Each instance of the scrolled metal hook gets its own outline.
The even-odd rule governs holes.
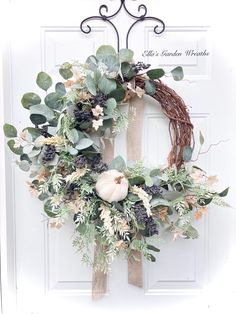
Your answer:
[[[121,10],[123,6],[125,8],[124,9],[129,16],[136,20],[130,27],[128,30],[126,37],[126,46],[128,49],[129,36],[131,31],[136,24],[145,20],[153,20],[159,23],[153,29],[154,33],[158,35],[164,32],[165,28],[165,26],[164,22],[160,19],[155,17],[150,16],[146,16],[148,11],[146,5],[142,4],[141,3],[138,7],[138,11],[141,15],[136,15],[130,12],[126,6],[125,0],[120,0],[120,5],[116,12],[112,14],[108,15],[109,10],[108,6],[104,4],[99,7],[99,16],[92,16],[85,19],[81,22],[80,27],[81,31],[86,34],[89,34],[92,30],[91,26],[87,24],[85,27],[86,22],[93,20],[101,20],[105,22],[107,22],[112,26],[115,31],[117,38],[117,47],[119,52],[120,44],[120,40],[119,33],[116,27],[113,22],[109,21],[111,19],[117,15]],[[140,12],[143,11],[143,13]]]

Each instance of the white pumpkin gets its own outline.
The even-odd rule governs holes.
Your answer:
[[[116,170],[108,170],[99,175],[96,185],[96,191],[99,197],[105,201],[109,202],[109,203],[113,202],[117,202],[122,200],[126,198],[128,191],[129,184],[123,173],[119,172]]]

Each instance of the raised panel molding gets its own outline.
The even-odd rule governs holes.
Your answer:
[[[53,27],[41,27],[41,58],[42,68],[54,75],[58,77],[58,69],[60,65],[64,62],[69,61],[79,61],[83,63],[88,56],[89,52],[92,54],[96,52],[97,47],[107,42],[108,33],[107,30],[107,26],[94,26],[93,31],[89,34],[83,34],[79,27],[67,27],[55,26]]]
[[[183,240],[179,239],[174,243],[170,238],[166,239],[165,245],[160,244],[161,253],[156,255],[157,261],[156,263],[145,262],[144,266],[145,274],[145,295],[183,295],[196,293],[199,289],[203,288],[207,280],[208,268],[208,231],[209,217],[205,217],[195,225],[199,232],[199,239],[195,240]],[[145,123],[143,143],[144,143],[144,156],[150,156],[150,150],[152,150],[152,154],[155,158],[148,158],[147,162],[153,164],[156,158],[157,164],[161,161],[164,165],[170,147],[167,143],[168,133],[168,121],[164,115],[160,113],[152,113],[149,106],[149,110],[145,114]],[[195,126],[196,152],[199,147],[198,139],[200,130],[209,139],[209,113],[191,113],[191,119]],[[204,169],[206,169],[208,162],[207,158],[204,156],[201,161],[198,161],[198,165]],[[164,155],[160,157],[160,152]]]
[[[210,79],[211,75],[211,60],[212,56],[210,34],[210,27],[206,26],[167,26],[165,32],[159,37],[153,33],[153,27],[149,26],[145,26],[145,51],[151,51],[158,52],[159,56],[146,56],[144,60],[148,63],[157,65],[163,67],[167,70],[170,70],[177,66],[184,66],[185,78],[197,80]],[[197,56],[193,54],[196,52],[205,52],[210,54],[207,56]],[[167,56],[168,53],[176,53],[176,55]],[[190,51],[190,56],[188,55],[188,51]]]

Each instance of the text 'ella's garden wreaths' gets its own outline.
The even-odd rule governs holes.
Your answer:
[[[220,193],[212,189],[217,177],[207,175],[204,171],[191,163],[193,148],[193,128],[187,108],[180,96],[160,80],[165,74],[163,69],[149,69],[150,65],[133,62],[133,51],[124,48],[118,53],[110,46],[101,46],[94,55],[88,57],[84,64],[77,62],[63,64],[59,71],[65,81],[56,83],[54,90],[47,91],[52,88],[52,79],[46,72],[39,72],[35,83],[46,92],[44,99],[32,92],[24,94],[21,101],[24,108],[28,110],[32,125],[26,127],[19,133],[13,125],[4,124],[5,137],[10,138],[7,143],[12,152],[20,157],[16,164],[24,171],[30,171],[29,189],[43,204],[44,213],[50,221],[50,226],[58,228],[62,227],[66,219],[73,219],[75,224],[74,237],[74,245],[81,254],[83,262],[93,267],[95,275],[102,281],[116,255],[123,254],[129,261],[131,283],[141,286],[141,256],[153,262],[156,260],[155,254],[160,251],[155,244],[164,232],[172,234],[173,238],[195,239],[199,235],[193,224],[195,219],[199,219],[207,211],[207,207],[211,202],[220,205],[226,205],[221,198],[227,195],[228,189]],[[136,134],[141,127],[137,122],[142,123],[142,111],[145,94],[155,99],[170,123],[171,149],[166,167],[155,167],[150,169],[144,166],[133,143],[140,141]],[[114,138],[118,132],[127,132],[129,136],[128,158],[127,162],[120,156],[114,158]],[[177,67],[170,72],[175,80],[181,80],[183,76],[182,67]],[[127,115],[121,109],[125,102],[131,109]],[[204,142],[203,134],[200,134],[200,144]],[[94,258],[92,252],[95,248]]]

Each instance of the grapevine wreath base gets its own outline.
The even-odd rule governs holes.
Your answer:
[[[161,69],[149,69],[150,65],[133,62],[133,51],[124,48],[118,53],[110,46],[101,46],[97,51],[96,56],[89,56],[84,65],[78,62],[64,63],[59,71],[65,81],[57,83],[54,91],[47,92],[52,86],[52,79],[46,72],[39,72],[36,83],[46,94],[43,102],[40,96],[32,92],[24,94],[21,101],[24,108],[28,110],[32,124],[19,133],[14,126],[5,123],[4,131],[8,141],[8,147],[20,158],[16,162],[23,171],[30,171],[29,190],[43,203],[44,213],[50,221],[50,226],[56,228],[62,227],[66,219],[74,219],[74,246],[81,254],[82,261],[93,267],[93,295],[102,295],[106,290],[106,275],[114,258],[120,253],[128,259],[129,275],[129,283],[142,287],[142,256],[152,262],[156,261],[155,254],[160,251],[155,245],[164,232],[172,234],[173,238],[195,239],[199,235],[193,225],[194,220],[202,217],[211,202],[220,205],[226,205],[221,198],[227,195],[228,189],[220,193],[212,189],[217,177],[208,175],[201,169],[191,164],[191,158],[194,144],[193,135],[193,128],[187,108],[180,96],[159,79],[167,74]],[[141,143],[144,95],[154,98],[170,122],[171,151],[168,157],[168,164],[164,167],[155,167],[150,169],[144,166],[141,160]],[[114,140],[117,132],[127,132],[127,164],[121,156],[114,158]],[[183,78],[182,67],[178,67],[169,72],[177,82]],[[121,106],[128,103],[129,108],[127,116]],[[200,133],[200,144],[203,145],[204,139]]]

